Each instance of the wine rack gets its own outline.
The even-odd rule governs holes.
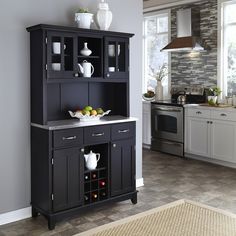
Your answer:
[[[101,167],[103,168],[98,168],[94,170],[86,170],[84,173],[84,203],[87,204],[95,203],[95,202],[104,200],[108,198],[108,181],[107,168],[105,167]]]

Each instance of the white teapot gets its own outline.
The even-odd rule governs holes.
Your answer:
[[[84,155],[86,167],[87,169],[92,170],[96,169],[98,161],[100,160],[100,154],[98,153],[93,153],[91,150],[89,154],[86,154]]]
[[[82,63],[82,65],[78,63],[79,71],[82,75],[83,73],[83,77],[91,77],[94,72],[94,68],[92,64],[91,63],[86,61],[85,59]]]

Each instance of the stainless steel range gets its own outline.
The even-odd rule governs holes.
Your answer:
[[[160,101],[152,102],[151,107],[151,126],[152,132],[151,149],[183,157],[184,155],[184,104],[205,103],[205,97],[204,88],[200,87],[173,87],[171,91],[172,96],[172,100],[164,100]]]

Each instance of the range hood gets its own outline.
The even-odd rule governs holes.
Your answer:
[[[207,49],[206,46],[200,37],[200,12],[197,8],[193,9],[189,8],[190,9],[182,9],[178,11],[177,12],[177,38],[175,39],[161,50],[162,51],[202,51]]]

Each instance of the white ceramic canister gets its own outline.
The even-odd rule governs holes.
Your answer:
[[[112,21],[112,13],[109,9],[109,8],[108,4],[103,1],[105,0],[101,0],[101,1],[98,5],[98,9],[97,14],[96,16],[98,25],[101,30],[108,30]]]
[[[92,51],[88,48],[88,43],[86,42],[84,42],[84,48],[80,51],[81,55],[86,56],[87,56],[91,55]]]

